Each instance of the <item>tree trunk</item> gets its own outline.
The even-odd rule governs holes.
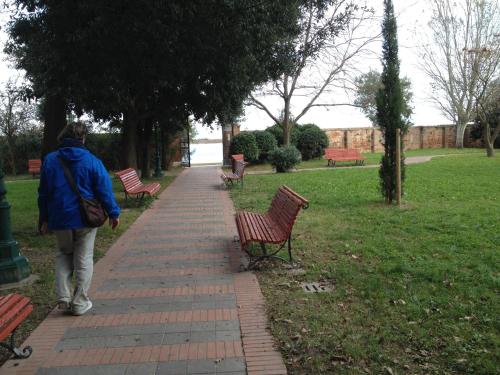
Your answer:
[[[138,123],[138,117],[132,111],[124,113],[123,129],[122,136],[122,169],[130,168],[137,169],[138,166],[137,161],[137,136],[136,138]]]
[[[17,175],[16,162],[14,154],[14,150],[15,144],[14,146],[13,141],[8,139],[7,141],[8,145],[7,144],[8,161],[10,165],[10,171],[12,175]]]
[[[46,95],[44,101],[44,105],[42,115],[44,122],[43,137],[41,149],[41,156],[42,160],[49,153],[57,149],[58,144],[57,137],[67,124],[66,119],[66,113],[67,105],[64,97],[60,94]]]
[[[161,151],[161,161],[162,169],[165,170],[169,170],[170,166],[170,158],[171,160],[170,153],[171,155],[170,145],[172,142],[172,138],[168,132],[164,130],[164,131],[161,132],[161,140],[162,144]]]
[[[487,143],[487,146],[486,151],[487,157],[495,157],[495,153],[494,148],[492,143]]]
[[[144,122],[142,135],[141,140],[142,140],[141,145],[141,152],[142,156],[141,165],[141,178],[151,178],[151,147],[150,143],[152,134],[153,127],[153,123],[149,120],[145,120]]]
[[[456,130],[456,148],[464,148],[464,138],[465,130],[467,126],[467,121],[462,119],[459,119],[457,123]]]
[[[288,97],[284,101],[284,110],[282,126],[283,130],[283,146],[287,147],[288,146],[290,145],[290,118],[289,120],[290,114],[290,101]]]
[[[495,157],[495,150],[494,148],[495,142],[497,138],[500,133],[500,121],[497,121],[497,124],[495,130],[494,128],[492,133],[491,129],[490,124],[486,121],[485,120],[484,133],[483,139],[486,147],[486,151],[487,157]]]

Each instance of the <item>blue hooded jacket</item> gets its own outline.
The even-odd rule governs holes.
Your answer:
[[[78,197],[67,181],[59,157],[60,155],[66,162],[81,194],[85,198],[95,198],[99,200],[110,218],[117,218],[120,214],[120,209],[115,200],[109,175],[102,162],[83,146],[66,147],[62,147],[57,151],[48,154],[44,159],[41,172],[38,199],[38,203],[41,221],[47,222],[50,230],[80,229],[85,227],[81,217]]]

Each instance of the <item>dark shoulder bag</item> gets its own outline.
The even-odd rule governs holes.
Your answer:
[[[89,227],[94,228],[102,226],[107,220],[107,214],[98,200],[93,198],[89,199],[84,198],[79,191],[77,186],[66,163],[62,157],[58,157],[60,161],[63,168],[64,173],[69,184],[72,189],[77,195],[79,199],[80,208],[82,219],[86,226]]]

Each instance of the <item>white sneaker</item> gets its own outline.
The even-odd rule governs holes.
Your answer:
[[[78,316],[84,315],[87,312],[92,308],[92,303],[89,299],[86,306],[82,308],[75,308],[75,306],[73,306],[73,312],[72,310],[73,315]]]

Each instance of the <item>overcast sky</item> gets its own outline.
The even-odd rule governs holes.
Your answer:
[[[410,78],[414,95],[413,105],[414,109],[413,122],[417,125],[429,125],[449,123],[429,100],[429,81],[417,66],[418,58],[418,44],[421,34],[425,34],[426,26],[429,16],[429,0],[394,0],[395,11],[397,15],[398,27],[399,55],[401,63],[401,76],[406,76]],[[301,119],[301,123],[314,123],[323,128],[351,127],[370,126],[369,122],[359,110],[351,107],[333,107],[328,110],[316,107]],[[250,130],[263,129],[272,125],[272,121],[265,113],[253,108],[246,108],[245,116],[241,123],[243,130]],[[2,52],[0,63],[0,82],[4,82],[11,76],[21,74],[9,68],[9,64]],[[367,59],[359,69],[366,72],[371,68],[381,71],[381,67],[378,55],[371,59]],[[199,137],[220,138],[220,128],[210,132],[205,128],[199,128]],[[383,0],[369,0],[369,4],[375,9],[376,13],[381,19],[383,8]],[[0,42],[2,50],[6,37],[3,31],[7,16],[4,12],[0,12],[0,24],[3,28],[0,32]],[[380,54],[381,48],[380,44],[373,44],[374,53]],[[339,93],[337,98],[331,98],[335,101],[343,101],[345,94]],[[295,108],[302,108],[298,100],[295,104]],[[279,102],[275,102],[274,108],[278,108]]]

